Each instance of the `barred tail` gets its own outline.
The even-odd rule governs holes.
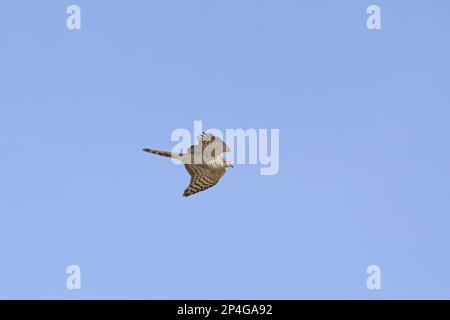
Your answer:
[[[172,157],[176,158],[175,157],[171,152],[156,150],[145,148],[144,147],[143,151],[146,152],[158,155],[160,156],[172,158]]]

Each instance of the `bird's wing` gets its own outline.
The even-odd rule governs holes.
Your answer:
[[[218,183],[218,182],[225,173],[226,169],[221,167],[215,168],[202,164],[185,164],[185,167],[191,177],[191,180],[189,185],[186,189],[182,195],[186,197],[205,190],[212,187]]]
[[[202,150],[215,141],[216,137],[213,135],[212,134],[203,132],[202,134],[197,137],[197,144],[195,144],[189,147],[188,151],[193,152],[194,152],[194,150],[198,152],[202,152]]]
[[[210,133],[207,133],[203,132],[202,134],[197,137],[198,143],[199,144],[208,145],[212,143],[217,139],[219,139],[219,138]]]
[[[219,138],[210,133],[203,133],[197,137],[198,143],[189,147],[188,149],[188,153],[202,153],[206,152],[213,157],[229,150],[228,146]]]

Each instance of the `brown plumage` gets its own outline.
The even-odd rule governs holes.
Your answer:
[[[234,166],[219,155],[230,150],[229,147],[219,138],[210,134],[203,133],[198,139],[199,143],[188,148],[187,152],[184,154],[177,154],[165,151],[156,150],[145,148],[143,151],[161,156],[174,158],[182,161],[191,178],[189,186],[184,191],[183,196],[187,197],[199,192],[203,191],[216,185],[226,172],[226,169]]]

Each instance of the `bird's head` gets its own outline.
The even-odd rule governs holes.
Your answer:
[[[229,146],[225,144],[226,143],[222,141],[222,147],[225,153],[226,152],[230,152],[231,150]]]
[[[210,141],[210,147],[214,149],[216,153],[216,154],[220,154],[231,151],[230,147],[221,139],[213,136]]]

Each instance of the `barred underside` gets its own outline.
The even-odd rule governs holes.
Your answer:
[[[182,195],[186,197],[210,188],[217,184],[226,171],[226,164],[224,159],[219,156],[222,153],[228,148],[222,140],[210,134],[203,133],[199,138],[199,143],[188,148],[187,153],[183,155],[182,153],[178,154],[165,151],[144,148],[143,151],[161,156],[179,159],[185,164],[185,167],[191,177],[190,183]]]
[[[213,167],[203,164],[199,165],[193,164],[186,164],[185,167],[191,177],[191,180],[189,185],[186,189],[182,195],[186,197],[205,190],[217,184],[220,179],[225,173],[226,169],[222,167]]]

